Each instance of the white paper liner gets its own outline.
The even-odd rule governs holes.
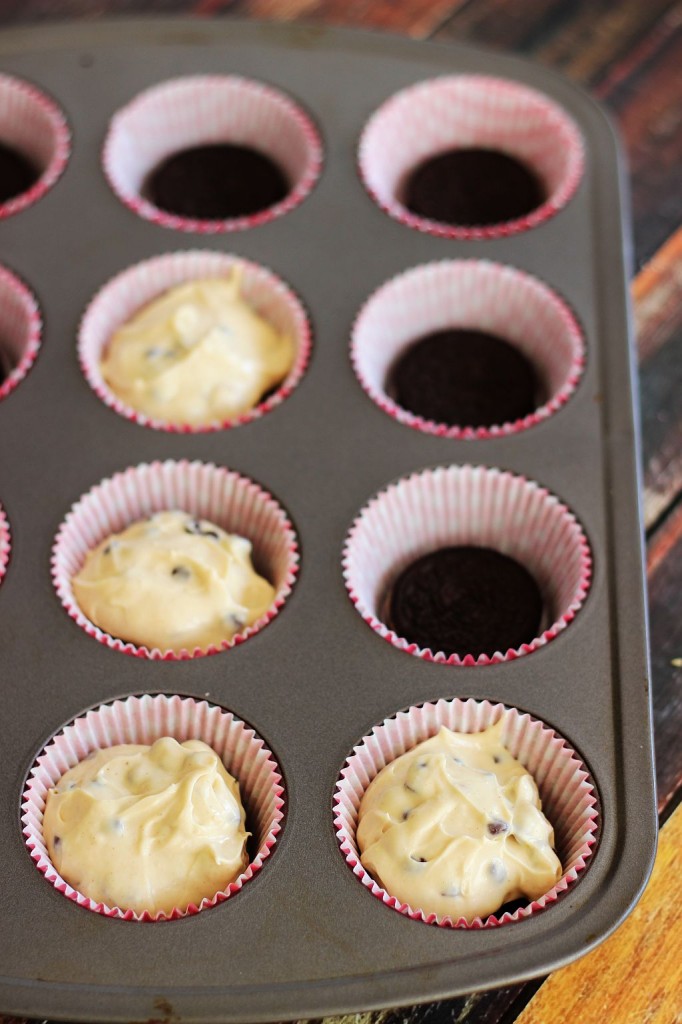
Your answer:
[[[55,103],[42,92],[25,81],[0,73],[0,140],[26,156],[40,172],[40,177],[27,191],[0,204],[0,219],[16,214],[36,202],[54,185],[66,167],[70,149],[70,134],[65,117]]]
[[[522,271],[481,259],[425,263],[394,277],[372,294],[359,312],[352,334],[351,356],[355,372],[364,390],[381,409],[403,424],[437,436],[461,439],[476,439],[513,434],[542,422],[563,406],[575,390],[585,365],[585,347],[581,329],[567,304],[541,281]],[[547,396],[532,413],[519,420],[488,426],[451,425],[428,420],[398,405],[385,391],[392,365],[408,347],[423,336],[449,328],[467,328],[490,333],[506,340],[523,353],[535,369],[543,394]]]
[[[139,216],[167,228],[208,234],[247,229],[266,223],[292,210],[307,197],[321,173],[323,155],[320,137],[310,117],[286,95],[263,83],[233,75],[198,75],[173,79],[145,90],[113,117],[104,147],[103,161],[106,177],[119,199]],[[256,214],[224,220],[209,220],[189,218],[161,210],[143,196],[142,191],[148,174],[171,154],[192,147],[217,142],[228,142],[250,146],[267,155],[283,170],[291,189],[281,202]]]
[[[6,573],[10,557],[11,543],[11,537],[9,521],[1,503],[0,504],[0,584]]]
[[[378,725],[354,747],[341,772],[335,788],[333,801],[334,823],[341,850],[353,872],[370,891],[386,905],[413,919],[443,927],[477,929],[502,925],[526,918],[552,904],[577,878],[588,862],[597,839],[599,820],[596,791],[587,769],[565,740],[545,724],[514,708],[472,699],[442,699],[436,702],[412,707]],[[554,828],[556,848],[563,870],[562,878],[545,894],[514,911],[471,919],[443,917],[414,908],[387,893],[362,866],[356,839],[358,811],[362,796],[372,780],[386,764],[437,733],[442,725],[459,732],[480,732],[504,717],[505,723],[502,736],[503,744],[534,778],[538,786],[544,813]]]
[[[511,80],[477,75],[451,75],[427,80],[396,93],[373,114],[363,131],[358,154],[360,175],[369,193],[384,211],[406,225],[438,236],[465,240],[503,237],[535,227],[556,214],[571,199],[582,177],[584,165],[584,149],[581,135],[576,125],[563,109],[543,94]],[[409,173],[428,158],[453,148],[477,148],[498,149],[533,169],[545,186],[548,198],[537,209],[522,217],[500,224],[472,227],[445,224],[411,213],[402,203],[402,191]]]
[[[308,365],[312,344],[310,324],[301,301],[274,273],[260,265],[230,254],[196,250],[161,255],[137,264],[119,273],[101,288],[88,305],[81,322],[78,341],[79,362],[89,384],[103,402],[124,417],[146,427],[180,433],[199,433],[231,428],[257,419],[281,404],[299,383]],[[229,276],[236,265],[242,269],[242,298],[279,332],[290,336],[294,340],[295,354],[291,369],[280,385],[254,408],[229,419],[194,425],[156,419],[129,406],[112,391],[102,376],[100,364],[112,334],[144,306],[171,288],[196,280]]]
[[[81,498],[68,513],[57,534],[52,551],[52,578],[59,597],[68,613],[88,634],[107,646],[127,654],[157,660],[184,660],[230,649],[257,633],[277,615],[291,591],[298,569],[299,558],[296,534],[284,510],[271,495],[257,484],[233,471],[208,463],[169,460],[132,467],[101,482]],[[119,532],[132,523],[161,511],[181,509],[196,518],[205,518],[229,532],[248,538],[253,544],[252,558],[257,571],[271,582],[276,592],[273,604],[260,619],[220,645],[174,652],[138,645],[113,637],[93,624],[80,609],[73,593],[72,580],[82,566],[87,553],[109,535]]]
[[[0,400],[6,397],[24,378],[35,361],[41,344],[42,322],[38,305],[34,296],[18,277],[4,266],[0,265],[0,342],[4,355],[3,361],[12,367],[4,380],[0,381]]]
[[[109,917],[140,921],[170,920],[194,914],[223,902],[236,892],[260,870],[276,842],[283,820],[284,790],[278,765],[262,739],[251,728],[228,711],[204,701],[172,695],[142,695],[113,701],[86,712],[57,733],[38,756],[27,780],[22,799],[22,817],[23,831],[30,854],[39,869],[58,891],[81,906]],[[43,834],[43,814],[48,790],[56,784],[64,773],[81,761],[92,751],[124,743],[151,744],[163,736],[173,736],[179,743],[189,739],[203,740],[220,756],[228,771],[237,780],[246,814],[246,827],[253,837],[251,841],[257,853],[244,872],[220,892],[208,894],[200,903],[176,908],[171,912],[143,913],[94,901],[68,884],[57,872],[49,857]]]
[[[586,597],[591,577],[591,553],[585,534],[575,517],[559,499],[537,483],[505,471],[479,466],[446,466],[419,472],[393,483],[369,501],[354,522],[346,540],[343,556],[344,577],[350,598],[365,621],[383,638],[399,649],[423,659],[450,665],[477,666],[511,660],[535,651],[556,637],[574,618]],[[517,560],[537,581],[551,625],[519,648],[476,656],[464,652],[450,655],[424,648],[398,635],[381,620],[383,606],[391,584],[406,566],[430,551],[457,545],[488,547]]]

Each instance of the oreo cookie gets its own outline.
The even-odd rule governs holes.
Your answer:
[[[29,190],[36,182],[40,175],[38,171],[24,155],[0,141],[0,203],[4,203]]]
[[[427,420],[452,426],[488,427],[523,419],[538,407],[538,384],[534,368],[527,358],[513,345],[491,334],[471,329],[453,328],[429,334],[408,347],[390,369],[386,386],[387,393],[404,409]]]
[[[488,226],[515,220],[528,214],[542,205],[546,197],[542,183],[533,171],[515,158],[499,151],[480,148],[451,150],[427,159],[410,174],[404,190],[404,206],[413,213],[433,221],[464,227]]]
[[[144,191],[147,197],[159,208],[170,213],[190,218],[214,220],[223,220],[256,214],[274,206],[285,198],[289,191],[289,186],[281,169],[267,156],[249,147],[227,143],[218,143],[186,149],[171,155],[152,171],[147,180]]]
[[[388,624],[397,634],[422,648],[450,655],[492,656],[497,652],[505,653],[533,640],[539,633],[542,611],[542,599],[537,583],[528,571],[512,558],[489,548],[466,546],[440,548],[421,557],[406,567],[393,584],[388,599]]]

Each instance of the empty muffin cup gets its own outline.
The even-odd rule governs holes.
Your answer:
[[[481,260],[439,261],[417,266],[389,280],[370,296],[357,316],[352,333],[351,358],[358,379],[369,397],[398,422],[437,436],[461,439],[479,439],[513,434],[542,422],[563,406],[574,392],[585,366],[585,347],[582,332],[571,310],[557,294],[531,275],[507,266]],[[534,379],[530,397],[531,412],[506,422],[503,411],[495,422],[485,425],[437,421],[401,405],[391,389],[394,367],[419,339],[452,329],[486,333],[502,340],[522,357]],[[483,404],[491,413],[512,400],[510,380],[491,380],[494,364],[486,371],[484,367],[477,370],[472,404]],[[444,405],[437,390],[455,369],[444,363],[431,386],[427,378],[420,398],[424,411]],[[456,389],[450,389],[449,403],[457,416]],[[476,357],[476,336],[471,338],[471,358]],[[413,373],[413,384],[421,382]]]
[[[139,263],[121,272],[103,286],[90,302],[82,318],[78,339],[78,354],[81,368],[90,386],[104,403],[121,415],[146,427],[180,433],[203,432],[225,429],[253,421],[274,409],[290,395],[304,375],[310,356],[312,341],[310,325],[301,301],[283,281],[265,267],[233,255],[216,252],[190,250],[161,255]],[[157,418],[127,404],[125,400],[115,393],[104,378],[101,365],[112,335],[149,304],[170,290],[195,281],[229,279],[235,270],[240,274],[239,296],[250,308],[281,336],[290,339],[293,350],[290,368],[281,381],[266,393],[253,407],[227,419],[203,420],[191,423]]]
[[[319,176],[322,164],[322,146],[318,132],[308,115],[294,102],[278,90],[259,82],[237,76],[206,75],[177,78],[152,87],[141,93],[113,117],[105,143],[103,158],[105,172],[112,188],[121,201],[141,217],[172,229],[204,233],[216,233],[240,230],[266,223],[294,209],[310,192]],[[283,177],[285,194],[267,207],[242,215],[204,217],[181,214],[160,207],[150,194],[150,179],[170,157],[202,147],[215,147],[225,145],[262,156]],[[206,173],[213,182],[221,180],[220,168],[207,168]],[[179,168],[180,192],[192,186]]]
[[[0,219],[20,212],[41,198],[56,182],[64,170],[69,157],[70,135],[65,117],[56,104],[42,92],[25,81],[0,73],[0,193]]]
[[[33,294],[16,275],[4,267],[0,265],[0,400],[6,397],[24,378],[33,364],[40,348],[42,328],[41,316],[37,302]]]
[[[580,132],[570,117],[547,96],[511,80],[475,75],[453,75],[428,80],[407,88],[390,97],[372,116],[363,131],[359,148],[359,170],[366,189],[384,211],[407,226],[442,237],[466,240],[504,237],[537,226],[556,214],[571,199],[583,175],[584,149]],[[537,207],[497,223],[447,223],[431,216],[423,216],[408,209],[407,189],[413,174],[429,160],[450,152],[467,150],[479,154],[499,153],[534,175],[539,184]],[[494,171],[496,191],[507,174]]]
[[[495,468],[454,465],[425,470],[391,483],[363,508],[350,529],[343,551],[343,573],[349,596],[363,619],[377,634],[397,648],[422,659],[450,665],[479,666],[511,660],[529,654],[558,636],[576,616],[588,592],[591,575],[591,552],[582,528],[568,508],[555,496],[535,482]],[[423,556],[449,548],[486,549],[513,561],[536,586],[542,605],[537,633],[511,648],[495,649],[497,628],[488,624],[494,620],[486,605],[468,604],[456,622],[473,619],[478,630],[490,633],[491,653],[473,653],[465,648],[447,652],[417,643],[414,637],[400,635],[390,621],[389,603],[400,575]],[[442,594],[421,595],[420,606],[431,603],[439,608]],[[504,617],[505,607],[516,610],[516,602],[510,598],[506,607],[496,595],[496,614]],[[471,570],[470,583],[477,581],[477,570]]]
[[[232,713],[205,701],[174,695],[143,695],[114,700],[83,713],[54,735],[37,757],[26,782],[21,805],[23,832],[30,855],[39,869],[56,889],[78,905],[108,917],[139,921],[163,921],[192,915],[223,902],[242,888],[261,868],[275,845],[283,824],[284,792],[281,773],[273,755],[255,731]],[[251,833],[249,865],[239,876],[218,893],[208,893],[200,902],[154,914],[96,902],[75,889],[60,876],[50,859],[43,830],[43,818],[48,791],[57,784],[62,775],[95,751],[121,744],[150,744],[167,735],[181,743],[189,739],[202,740],[218,754],[228,772],[237,780],[246,814],[246,829]]]
[[[0,584],[4,578],[9,561],[11,546],[11,538],[9,520],[0,502]]]
[[[359,741],[345,763],[335,787],[333,802],[334,823],[341,850],[350,868],[366,888],[387,906],[413,919],[447,928],[489,928],[522,920],[550,906],[573,885],[588,863],[597,839],[599,824],[598,800],[594,783],[581,759],[565,740],[546,724],[514,708],[483,700],[447,699],[412,707],[386,719]],[[544,814],[553,827],[557,853],[562,866],[561,879],[542,896],[513,909],[503,909],[484,918],[452,917],[430,913],[401,901],[386,891],[362,865],[357,840],[358,812],[363,795],[371,782],[387,764],[436,734],[443,725],[454,732],[475,733],[486,729],[504,719],[501,737],[504,747],[522,764],[537,784]]]
[[[251,480],[223,467],[197,462],[167,460],[132,467],[101,482],[81,498],[68,513],[57,534],[52,551],[52,578],[60,600],[70,616],[86,633],[112,649],[143,658],[170,660],[185,660],[233,648],[257,633],[277,615],[291,591],[298,569],[298,544],[295,532],[284,510],[270,494]],[[274,598],[269,608],[255,621],[221,642],[200,647],[166,650],[134,643],[109,634],[90,621],[78,604],[74,592],[73,579],[83,566],[86,556],[106,538],[157,513],[179,509],[198,520],[206,520],[229,533],[247,539],[252,545],[253,568],[274,588]]]

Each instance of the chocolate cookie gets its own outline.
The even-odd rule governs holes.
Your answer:
[[[16,150],[0,142],[0,203],[4,203],[29,190],[39,178],[39,173],[29,160]]]
[[[513,559],[494,550],[482,547],[458,546],[439,549],[423,556],[404,569],[393,585],[388,600],[388,625],[399,635],[423,648],[449,655],[492,655],[497,652],[505,653],[533,640],[538,634],[542,611],[542,601],[538,586],[528,571]]]
[[[452,426],[486,427],[522,419],[538,406],[538,386],[533,366],[521,352],[508,342],[487,333],[468,329],[454,328],[435,332],[417,341],[405,350],[390,370],[386,386],[387,393],[403,408],[426,419]]]
[[[471,148],[451,150],[426,160],[412,172],[406,184],[404,204],[411,212],[432,220],[465,227],[482,226],[503,223],[523,216],[538,208],[546,198],[543,186],[533,171],[514,158],[496,150]]]
[[[278,166],[267,156],[249,147],[227,143],[219,143],[187,149],[170,156],[151,172],[145,186],[145,194],[160,209],[182,216],[201,219],[228,219],[255,214],[271,207],[284,199],[289,190],[285,176]]]

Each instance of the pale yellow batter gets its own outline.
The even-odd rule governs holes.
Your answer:
[[[542,812],[536,782],[523,767],[501,744],[502,720],[484,732],[470,734],[456,733],[443,727],[438,734],[388,764],[370,784],[360,804],[357,836],[363,866],[391,895],[415,908],[453,918],[486,916],[498,910],[505,902],[526,896],[530,901],[546,893],[560,878],[563,870],[554,850],[554,831]]]
[[[177,652],[221,644],[260,618],[274,601],[275,591],[269,582],[256,573],[251,562],[252,545],[247,539],[227,533],[210,522],[195,519],[182,511],[166,511],[132,525],[121,533],[108,537],[87,555],[83,566],[72,582],[74,594],[80,608],[93,623],[116,638],[152,648]]]
[[[143,308],[112,335],[101,363],[101,372],[112,391],[128,405],[152,418],[175,424],[203,426],[233,418],[257,406],[266,392],[281,383],[293,366],[294,352],[293,338],[278,332],[241,297],[241,268],[235,268],[229,277],[193,281],[171,289]]]
[[[61,876],[74,888],[95,901],[141,913],[181,909],[217,894],[247,867],[245,817],[237,783],[227,771],[216,753],[202,741],[188,740],[181,744],[171,737],[163,737],[150,746],[122,745],[100,750],[65,773],[47,797],[43,828],[50,858]]]

